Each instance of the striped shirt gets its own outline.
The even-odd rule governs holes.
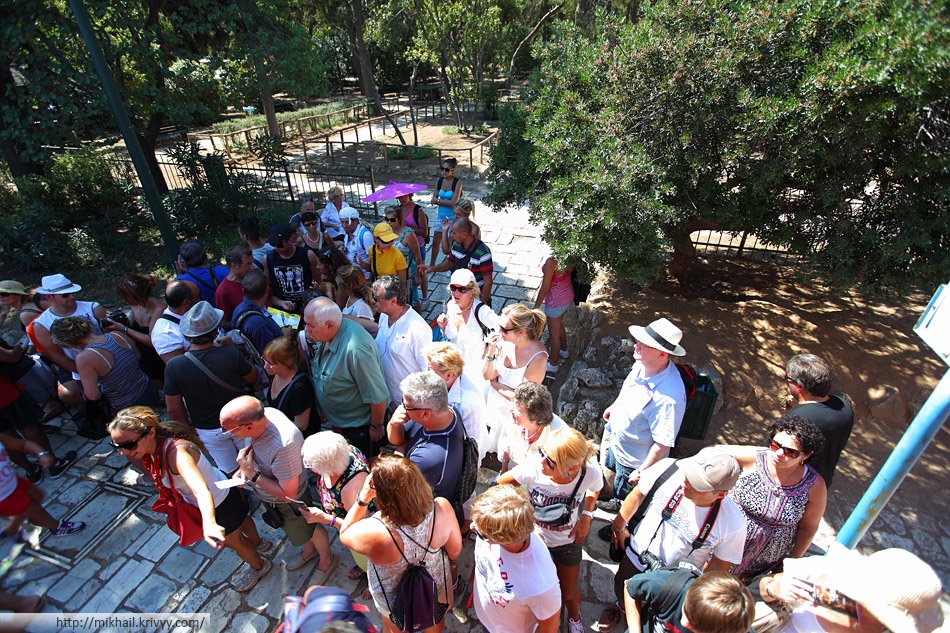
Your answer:
[[[254,449],[254,464],[262,475],[275,479],[279,482],[297,478],[298,482],[296,498],[300,498],[307,485],[307,477],[303,467],[302,454],[303,437],[299,429],[278,409],[265,407],[264,412],[269,424],[262,435],[248,444]],[[256,492],[262,501],[273,503],[282,502],[287,503],[286,499],[274,497],[258,487]]]
[[[467,250],[461,243],[453,241],[449,258],[453,271],[464,268],[470,269],[474,274],[478,286],[482,287],[485,282],[485,275],[493,272],[493,263],[491,253],[488,247],[479,238],[473,238],[473,242]]]

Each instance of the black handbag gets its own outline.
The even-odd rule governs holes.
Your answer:
[[[24,352],[16,362],[4,362],[0,361],[0,375],[13,382],[17,382],[31,370],[35,364],[34,359]],[[7,350],[13,350],[11,346],[0,338],[0,347]]]
[[[569,497],[567,502],[560,502],[544,506],[534,508],[536,521],[548,527],[563,527],[569,523],[573,509],[572,504],[576,494],[586,474],[586,465],[580,473],[574,489]]]

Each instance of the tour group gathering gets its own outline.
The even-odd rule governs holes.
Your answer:
[[[581,294],[572,264],[549,255],[536,262],[543,278],[533,306],[511,303],[498,313],[492,309],[493,262],[452,159],[445,159],[438,180],[427,186],[391,182],[382,222],[364,222],[339,187],[303,201],[293,217],[269,227],[252,217],[240,222],[223,265],[211,260],[200,237],[181,243],[176,277],[161,289],[153,276],[132,273],[115,280],[115,294],[128,308],[109,312],[62,273],[0,282],[0,303],[16,314],[17,337],[3,341],[0,359],[0,514],[9,518],[0,539],[26,542],[25,521],[56,539],[84,530],[83,522],[60,519],[45,509],[42,479],[60,477],[78,459],[74,450],[58,455],[49,444],[47,421],[64,416],[65,426],[122,454],[138,475],[133,485],[157,492],[153,509],[165,514],[182,547],[203,541],[243,560],[229,583],[244,593],[280,564],[290,571],[312,566],[314,585],[325,585],[340,564],[381,617],[383,631],[442,631],[450,609],[468,606],[488,633],[649,631],[686,633],[859,632],[928,633],[940,627],[941,582],[928,563],[902,548],[864,554],[835,545],[822,556],[809,551],[833,489],[835,468],[852,432],[853,414],[847,398],[834,393],[833,370],[816,349],[787,358],[785,378],[792,405],[779,419],[762,419],[755,446],[708,445],[690,458],[670,458],[691,393],[680,367],[684,323],[669,315],[630,325],[635,361],[604,416],[604,435],[589,439],[559,417],[544,378],[555,377],[571,353],[564,318]],[[590,539],[609,541],[615,599],[595,620],[582,618],[579,573]],[[429,309],[429,275],[449,275],[448,299],[431,323],[420,314]],[[45,597],[0,593],[0,611],[38,612]],[[278,561],[275,544],[260,536],[258,520],[284,532],[293,547]],[[328,624],[325,631],[376,631],[366,617]],[[486,456],[497,475],[486,489],[476,476]],[[600,529],[591,529],[596,510],[614,519]],[[434,193],[418,204],[413,194],[429,187]],[[330,549],[333,531],[343,548]]]

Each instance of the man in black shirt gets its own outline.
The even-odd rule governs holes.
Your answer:
[[[278,299],[295,303],[295,312],[302,312],[302,301],[307,290],[312,286],[314,279],[319,279],[317,254],[305,247],[298,247],[294,242],[293,231],[289,224],[277,224],[271,228],[268,241],[274,248],[274,252],[267,254],[264,259],[264,266],[268,276],[271,290]]]
[[[804,417],[813,422],[825,436],[825,445],[821,455],[817,457],[812,465],[823,478],[829,490],[841,454],[850,436],[853,425],[853,412],[849,404],[843,399],[835,395],[831,395],[832,373],[828,364],[816,355],[810,354],[799,354],[788,360],[785,378],[790,392],[796,403],[788,414]]]

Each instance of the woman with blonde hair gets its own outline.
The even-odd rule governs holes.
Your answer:
[[[447,255],[450,253],[452,240],[450,236],[450,228],[453,221],[463,217],[470,220],[472,228],[472,234],[475,238],[480,239],[481,235],[480,227],[471,219],[474,217],[474,204],[472,200],[466,197],[462,197],[456,203],[453,209],[454,217],[450,219],[443,220],[441,233],[442,237],[440,247],[443,253]]]
[[[220,545],[234,550],[248,566],[238,570],[232,580],[233,587],[241,592],[250,590],[262,576],[270,570],[272,563],[259,555],[271,549],[272,543],[261,538],[253,520],[249,515],[249,506],[238,488],[223,488],[215,484],[229,479],[207,459],[203,452],[204,447],[193,428],[171,420],[159,420],[151,408],[137,406],[121,410],[108,426],[112,446],[132,462],[143,463],[152,476],[159,494],[169,494],[172,486],[187,503],[198,508],[201,515],[204,540],[215,549]]]
[[[113,412],[134,405],[157,406],[160,402],[158,390],[138,365],[139,353],[133,342],[121,332],[95,334],[89,321],[82,317],[67,317],[54,321],[49,332],[54,342],[62,347],[83,350],[74,359],[81,380],[84,398],[89,401],[99,401],[104,395]]]
[[[444,627],[444,614],[453,601],[453,580],[457,574],[457,562],[463,545],[454,511],[446,498],[433,498],[431,488],[417,466],[405,457],[385,454],[377,459],[357,498],[340,528],[340,542],[353,551],[369,557],[368,581],[375,605],[383,617],[383,633],[406,630],[407,626],[397,602],[400,582],[409,564],[423,564],[434,581],[437,601],[435,623],[423,630],[429,633],[439,633]],[[375,499],[379,511],[369,518],[367,506]]]
[[[473,529],[478,537],[474,548],[475,572],[473,602],[479,622],[491,633],[498,631],[539,631],[543,633],[554,633],[558,630],[562,603],[560,587],[550,553],[535,530],[535,513],[526,491],[511,485],[498,485],[490,488],[476,498],[472,510]]]
[[[299,370],[297,345],[293,337],[282,336],[274,339],[266,346],[262,355],[264,362],[264,369],[272,378],[265,395],[265,404],[282,412],[293,422],[305,437],[319,431],[320,425],[312,383],[306,373]]]
[[[592,457],[597,453],[595,447],[576,430],[565,426],[549,435],[539,453],[539,459],[529,460],[498,477],[498,484],[524,484],[535,512],[535,521],[540,530],[540,538],[550,552],[556,569],[564,604],[568,613],[568,633],[582,633],[584,628],[580,618],[581,595],[577,585],[582,557],[581,543],[589,532],[598,495],[603,485],[602,471]]]
[[[496,332],[490,335],[483,365],[483,376],[490,384],[487,399],[490,410],[489,426],[490,431],[486,449],[490,451],[498,451],[498,443],[506,424],[512,424],[510,410],[515,388],[523,382],[528,381],[540,384],[544,379],[548,356],[545,346],[538,339],[545,326],[546,316],[538,310],[532,310],[521,304],[511,304],[504,309]]]

